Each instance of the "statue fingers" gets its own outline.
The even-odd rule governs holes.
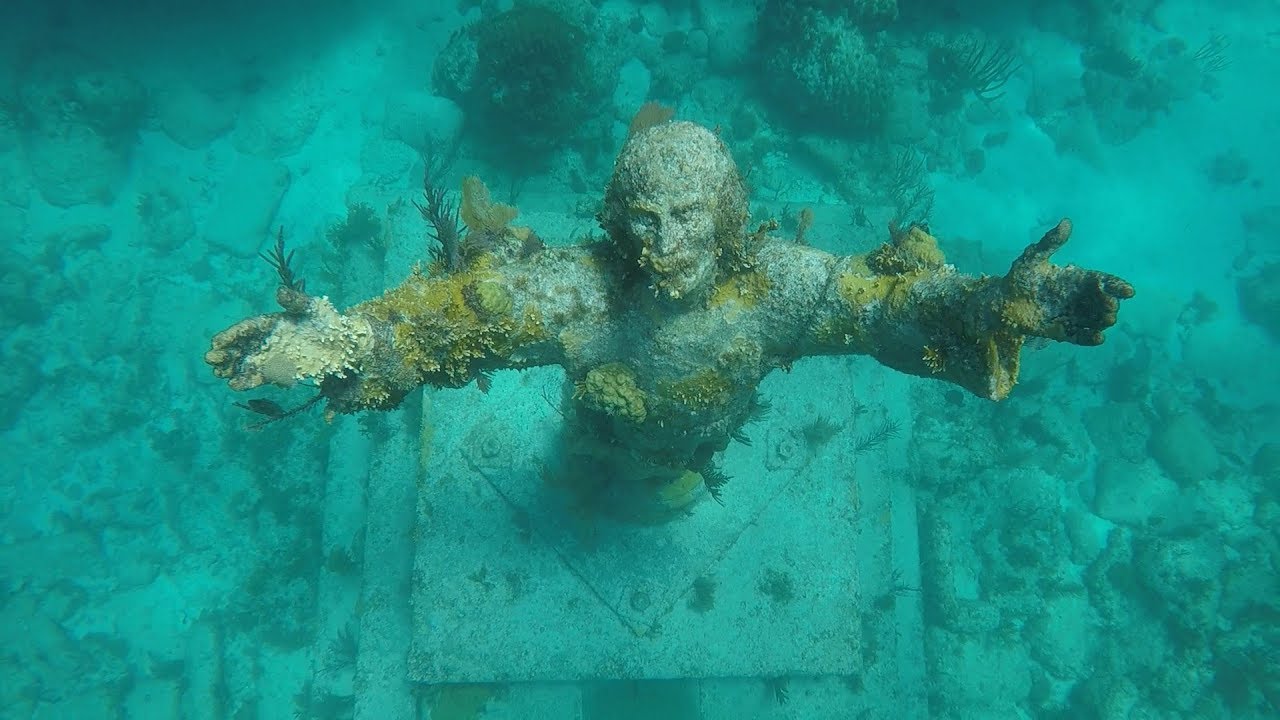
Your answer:
[[[1056,226],[1044,234],[1039,241],[1028,246],[1018,258],[1012,264],[1010,274],[1017,276],[1034,273],[1038,267],[1048,263],[1051,256],[1069,240],[1073,226],[1070,219],[1063,218]]]
[[[1117,276],[1104,273],[1100,273],[1101,277],[1101,286],[1104,293],[1117,300],[1123,300],[1132,298],[1135,294],[1135,290],[1132,285],[1123,279]]]
[[[1103,343],[1105,330],[1116,324],[1120,300],[1133,297],[1134,291],[1131,285],[1118,277],[1104,273],[1090,272],[1084,278],[1064,318],[1060,318],[1067,341],[1078,345],[1095,346]]]
[[[215,335],[212,339],[210,348],[204,355],[205,362],[211,366],[216,377],[227,379],[234,390],[248,389],[263,384],[260,373],[245,370],[244,361],[251,355],[259,351],[277,323],[278,318],[273,315],[264,315],[246,319]]]

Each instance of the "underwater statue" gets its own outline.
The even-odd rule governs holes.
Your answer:
[[[1022,253],[1003,277],[966,276],[947,263],[934,238],[921,226],[892,230],[890,240],[866,255],[840,256],[768,234],[776,225],[749,231],[745,188],[730,154],[715,134],[691,122],[669,122],[634,131],[617,158],[599,219],[607,237],[602,241],[566,247],[541,246],[527,228],[510,227],[511,208],[464,197],[462,212],[470,250],[427,273],[416,270],[399,286],[342,312],[295,281],[280,243],[274,260],[282,280],[276,296],[284,311],[245,319],[215,336],[204,360],[237,391],[302,383],[314,385],[329,414],[392,409],[420,386],[459,387],[495,369],[558,365],[565,369],[566,457],[594,465],[606,477],[668,482],[710,471],[713,457],[757,410],[756,387],[768,372],[810,355],[865,354],[899,371],[946,381],[992,401],[1004,398],[1017,382],[1021,346],[1028,337],[1097,346],[1133,288],[1119,276],[1049,261],[1070,236],[1071,224],[1065,219]]]

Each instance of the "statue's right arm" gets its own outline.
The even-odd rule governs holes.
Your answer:
[[[596,317],[604,313],[601,275],[592,263],[590,247],[544,248],[524,258],[503,261],[494,255],[482,255],[458,272],[429,276],[415,270],[400,286],[340,313],[325,299],[282,285],[276,295],[285,312],[250,317],[217,334],[204,359],[233,390],[247,390],[266,385],[288,386],[297,383],[317,385],[333,413],[395,408],[408,393],[423,385],[458,388],[487,371],[562,363],[565,342],[586,333]]]

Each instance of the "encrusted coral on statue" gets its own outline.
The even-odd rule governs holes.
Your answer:
[[[637,385],[634,373],[624,363],[609,363],[589,371],[584,379],[578,383],[575,392],[575,397],[581,400],[585,406],[612,416],[628,419],[636,423],[642,423],[646,419],[647,413],[644,393]]]
[[[922,270],[934,270],[945,264],[945,258],[938,247],[935,239],[919,227],[913,227],[894,236],[891,242],[883,244],[868,255],[866,263],[871,270],[882,275],[899,275]]]
[[[257,366],[266,382],[286,386],[303,379],[317,379],[327,376],[345,377],[347,372],[359,369],[356,359],[366,354],[373,343],[372,333],[367,321],[357,315],[345,316],[338,313],[327,297],[311,298],[306,322],[281,326],[271,335],[259,356],[261,361]]]
[[[459,209],[459,216],[465,226],[473,232],[485,232],[501,234],[518,214],[518,209],[509,205],[492,202],[489,190],[480,178],[472,175],[463,179],[462,199]]]

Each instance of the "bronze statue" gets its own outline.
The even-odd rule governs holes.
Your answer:
[[[463,207],[471,251],[432,273],[416,271],[398,287],[340,313],[323,297],[310,296],[292,276],[281,246],[276,260],[282,281],[277,293],[283,312],[249,318],[216,335],[204,359],[236,390],[302,382],[316,385],[330,414],[390,409],[421,385],[459,387],[495,369],[560,364],[567,374],[565,417],[575,439],[570,454],[605,466],[607,476],[670,482],[702,472],[752,413],[757,385],[767,373],[809,355],[859,353],[903,372],[947,381],[994,401],[1006,397],[1017,380],[1021,347],[1028,336],[1095,346],[1115,322],[1119,302],[1135,294],[1128,282],[1106,273],[1048,262],[1069,237],[1072,225],[1065,219],[1023,252],[1004,277],[969,277],[947,264],[933,237],[921,226],[894,230],[889,241],[867,255],[842,257],[768,235],[769,227],[749,232],[745,189],[732,158],[717,136],[692,122],[669,122],[635,131],[618,156],[599,219],[607,239],[570,247],[539,247],[524,228],[509,227],[510,209],[475,200]]]

